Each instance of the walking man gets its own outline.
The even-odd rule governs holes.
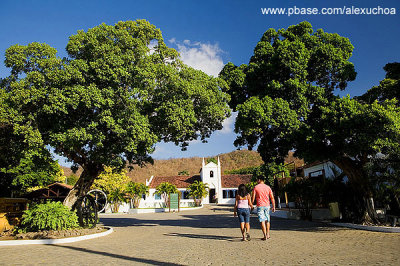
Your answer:
[[[258,177],[257,182],[258,183],[255,187],[253,191],[252,198],[252,203],[256,199],[258,217],[261,224],[261,228],[264,236],[261,240],[266,240],[270,238],[270,200],[272,203],[272,212],[275,212],[275,202],[274,197],[272,191],[270,187],[264,183],[263,177]]]

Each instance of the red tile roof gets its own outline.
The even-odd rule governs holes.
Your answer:
[[[251,183],[252,175],[235,174],[231,174],[229,175],[222,175],[221,178],[222,188],[236,188],[241,184]]]
[[[149,186],[151,188],[155,188],[162,183],[166,182],[170,183],[174,185],[178,188],[186,188],[195,181],[201,181],[201,179],[199,175],[194,175],[196,176],[161,176],[153,177],[153,178]]]
[[[73,186],[63,183],[55,182],[57,183],[54,183],[48,186],[49,188],[51,187],[60,186],[68,189],[72,189],[73,187]]]
[[[154,176],[149,186],[151,188],[155,188],[162,183],[166,182],[170,183],[174,185],[178,188],[186,188],[195,181],[201,181],[199,174],[194,176]],[[221,175],[222,188],[237,188],[241,183],[245,184],[251,182],[252,175],[229,174],[231,175]]]

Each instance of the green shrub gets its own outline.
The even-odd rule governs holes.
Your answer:
[[[24,211],[22,218],[21,229],[26,232],[35,232],[43,230],[58,230],[69,229],[78,227],[78,218],[75,212],[69,211],[71,210],[60,202],[48,202],[43,204],[37,204],[33,206],[28,210]]]
[[[230,170],[224,171],[224,174],[253,174],[255,170],[259,168],[258,166],[253,166],[249,167],[237,169]]]

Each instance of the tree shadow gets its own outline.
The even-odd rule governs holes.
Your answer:
[[[69,249],[77,251],[95,254],[114,258],[119,259],[125,260],[133,262],[142,263],[152,265],[169,265],[173,266],[182,265],[182,264],[171,263],[160,261],[149,259],[139,258],[127,256],[123,255],[100,251],[92,250],[89,249],[70,246],[58,245],[53,245],[51,246]]]
[[[218,229],[227,228],[239,228],[239,222],[237,217],[235,217],[231,214],[214,214],[212,215],[179,215],[171,218],[171,216],[158,219],[141,219],[139,216],[122,218],[120,217],[103,217],[99,220],[106,226],[117,227],[144,226],[168,226],[177,227],[200,228],[214,228]],[[271,217],[271,230],[293,231],[326,232],[341,230],[344,230],[341,228],[335,227],[325,223],[300,220],[292,220],[275,217]],[[250,223],[252,228],[260,228],[260,224],[256,215],[252,215]]]
[[[141,226],[175,226],[180,227],[203,228],[235,228],[239,226],[237,218],[230,217],[229,215],[180,215],[170,219],[157,220],[155,219],[142,219],[134,217],[125,218],[115,217],[106,218],[104,217],[100,218],[100,220],[105,226],[118,227]]]
[[[240,242],[242,238],[240,237],[221,236],[219,235],[206,235],[194,234],[176,233],[167,233],[163,234],[166,236],[177,237],[181,237],[199,239],[216,240],[220,240],[234,242]]]
[[[288,219],[276,217],[271,217],[271,230],[286,231],[294,231],[317,232],[329,232],[341,230],[341,228],[333,226],[327,223],[315,221],[297,220]],[[257,217],[255,222],[259,223]]]

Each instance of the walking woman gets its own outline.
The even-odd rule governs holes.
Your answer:
[[[238,188],[238,192],[236,196],[234,211],[234,216],[238,216],[240,222],[240,226],[242,235],[242,241],[249,241],[250,239],[250,233],[249,235],[250,227],[250,207],[252,210],[253,206],[251,200],[251,198],[244,184],[240,184]]]

